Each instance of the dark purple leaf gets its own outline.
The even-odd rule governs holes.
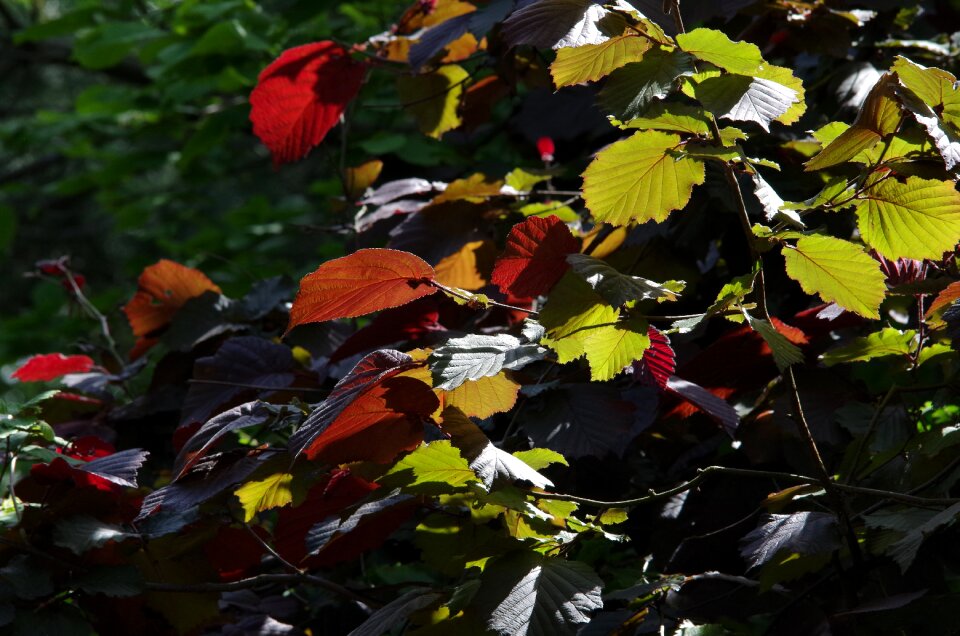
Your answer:
[[[789,515],[774,514],[767,516],[763,524],[746,535],[742,541],[741,553],[748,561],[751,568],[759,567],[769,561],[780,551],[809,555],[830,552],[840,547],[837,519],[834,514],[823,512],[802,512]]]
[[[277,408],[260,401],[254,401],[240,405],[222,413],[205,423],[183,446],[174,463],[174,482],[178,479],[198,461],[226,434],[239,429],[264,424],[277,414]]]
[[[411,500],[414,496],[407,494],[394,494],[389,496],[362,504],[354,510],[345,519],[340,515],[335,515],[312,527],[306,535],[306,544],[309,555],[316,555],[337,536],[345,535],[353,531],[364,521],[372,521],[367,517],[373,517]]]
[[[735,434],[740,422],[739,416],[735,410],[730,404],[698,385],[675,376],[671,376],[667,381],[666,390],[675,394],[694,405],[722,425],[731,437]]]
[[[194,366],[194,376],[184,404],[181,424],[204,421],[220,407],[232,400],[245,391],[281,389],[290,385],[294,379],[294,358],[289,348],[258,337],[246,336],[231,339],[224,343],[215,355],[198,359]]]
[[[87,463],[75,466],[75,468],[102,478],[119,485],[134,488],[138,488],[137,477],[138,472],[150,453],[140,449],[129,449],[106,456],[101,457]]]
[[[614,387],[600,384],[567,384],[555,389],[543,392],[531,400],[523,411],[523,428],[538,446],[544,446],[556,451],[569,458],[588,456],[602,457],[612,453],[621,456],[632,438],[635,418],[635,405],[622,399],[620,392]]]

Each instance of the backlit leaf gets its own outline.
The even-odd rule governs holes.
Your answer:
[[[760,334],[771,350],[776,366],[782,371],[791,366],[803,362],[804,357],[800,349],[782,334],[767,320],[753,317],[748,312],[743,313],[752,328]]]
[[[673,375],[676,369],[676,357],[667,336],[651,325],[648,329],[648,336],[650,340],[650,345],[643,353],[642,358],[634,363],[634,373],[637,380],[645,384],[656,386],[662,390],[666,388],[668,379]]]
[[[862,151],[871,148],[885,136],[896,131],[901,118],[900,106],[895,94],[896,82],[893,75],[886,73],[878,80],[864,102],[853,125],[828,145],[818,154],[805,164],[805,171],[818,170],[848,161]]]
[[[909,359],[915,348],[916,332],[912,330],[902,332],[889,326],[865,337],[858,338],[840,347],[835,348],[823,354],[821,358],[826,366],[832,366],[836,364],[871,360],[877,358],[889,356],[902,356]]]
[[[630,33],[607,40],[599,44],[588,44],[580,47],[559,49],[555,60],[550,67],[555,86],[559,88],[570,85],[596,81],[628,63],[640,61],[643,55],[651,46],[650,40]]]
[[[636,360],[640,359],[650,343],[647,321],[637,319],[588,330],[584,340],[586,357],[591,369],[591,379],[595,381],[605,381],[615,377]]]
[[[323,41],[289,49],[262,71],[250,96],[251,116],[254,132],[271,151],[275,166],[299,160],[322,141],[331,128],[338,122],[347,105],[359,92],[365,73],[365,65],[353,61],[345,49],[332,41]]]
[[[468,72],[458,65],[448,64],[429,74],[398,77],[397,88],[401,101],[417,120],[420,130],[426,135],[438,139],[445,133],[458,127],[462,123],[458,110],[461,99],[465,91],[465,85],[470,76]]]
[[[439,440],[420,446],[397,462],[384,477],[384,479],[401,472],[408,471],[412,473],[413,479],[404,485],[405,491],[426,484],[443,484],[456,487],[478,482],[478,476],[470,466],[459,450],[447,440]]]
[[[478,290],[486,286],[496,257],[496,248],[491,240],[468,241],[458,252],[445,257],[434,266],[436,279],[443,285],[468,290]]]
[[[630,63],[611,73],[598,97],[601,107],[619,120],[625,121],[640,117],[648,106],[655,100],[664,98],[674,89],[677,78],[694,73],[693,61],[690,56],[678,50],[668,50],[661,48],[654,48],[645,52],[641,61]]]
[[[247,482],[234,492],[237,497],[244,511],[244,522],[251,522],[258,512],[286,506],[293,502],[293,496],[291,485],[293,477],[291,473],[278,473],[260,480]]]
[[[915,63],[903,56],[897,56],[891,70],[896,73],[901,84],[913,93],[928,106],[936,111],[943,120],[952,126],[960,128],[960,89],[957,85],[957,79],[953,74],[945,70],[937,68],[929,68]]]
[[[684,51],[731,73],[745,75],[752,75],[764,61],[759,50],[756,45],[741,41],[733,42],[722,32],[705,28],[699,28],[676,36],[677,45]]]
[[[220,288],[201,272],[166,259],[162,259],[155,264],[145,268],[138,279],[138,291],[134,296],[123,308],[134,334],[141,338],[154,335],[169,324],[173,317],[188,299],[202,295],[205,291],[221,292]]]
[[[795,247],[784,247],[783,252],[787,274],[799,283],[806,293],[819,295],[825,302],[833,302],[848,310],[868,318],[879,318],[879,307],[886,293],[885,277],[876,261],[855,244],[828,236],[805,236],[798,241]]]
[[[427,283],[435,279],[435,271],[430,265],[415,255],[395,250],[377,248],[360,250],[350,255],[329,261],[301,280],[300,288],[291,309],[288,331],[298,325],[341,318],[361,316],[372,312],[399,306],[437,291]]]
[[[589,566],[579,562],[550,557],[531,551],[518,551],[500,557],[488,564],[481,578],[482,583],[473,604],[476,609],[486,620],[486,628],[504,636],[538,636],[575,634],[578,625],[588,622],[590,613],[600,609],[603,605],[601,596],[602,582]]]
[[[705,175],[703,162],[697,159],[675,156],[681,142],[679,136],[656,131],[644,131],[610,145],[599,153],[584,172],[583,197],[595,220],[620,225],[650,220],[661,221],[666,219],[671,211],[683,208],[689,201],[694,185],[703,183]]]
[[[22,365],[15,370],[11,377],[22,382],[49,382],[70,373],[84,373],[89,371],[94,367],[94,362],[90,357],[83,355],[74,355],[66,356],[61,353],[33,355]]]
[[[585,281],[573,272],[569,272],[556,286],[540,314],[540,319],[548,334],[548,338],[540,342],[556,352],[560,363],[566,363],[578,358],[584,354],[584,339],[589,336],[589,331],[601,325],[612,324],[618,320],[618,311],[605,302],[593,292]]]
[[[493,376],[484,377],[472,382],[467,382],[451,391],[443,392],[440,397],[443,405],[456,407],[470,417],[486,418],[495,414],[509,411],[517,401],[520,385],[505,373],[501,373]]]
[[[504,253],[497,259],[491,278],[504,293],[510,293],[519,297],[533,297],[548,293],[569,267],[565,259],[568,254],[579,251],[580,244],[567,227],[557,216],[550,215],[545,217],[531,217],[513,227],[508,235]]]
[[[862,240],[889,259],[903,258],[940,260],[944,252],[952,251],[960,240],[960,194],[953,183],[909,176],[903,183],[893,178],[884,179],[865,189],[857,203],[858,224]]]
[[[699,135],[706,135],[710,133],[709,118],[703,109],[693,105],[669,103],[657,103],[650,107],[642,116],[627,121],[619,126],[624,129],[650,129]]]

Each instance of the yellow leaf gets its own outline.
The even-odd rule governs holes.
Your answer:
[[[398,91],[401,101],[417,120],[421,131],[428,136],[439,139],[445,132],[457,128],[462,122],[458,109],[469,75],[467,71],[458,65],[446,65],[429,74],[399,77],[397,83]]]
[[[651,48],[651,41],[636,34],[627,34],[612,38],[602,43],[559,49],[555,60],[551,65],[550,70],[557,88],[587,82],[596,81],[628,63],[641,60],[644,52]]]
[[[491,240],[480,240],[467,243],[459,251],[444,258],[435,266],[436,278],[441,284],[471,291],[481,289],[487,285],[497,254],[497,249]]]
[[[251,521],[258,512],[289,505],[293,499],[291,484],[293,476],[289,473],[277,473],[262,480],[249,482],[238,488],[235,492],[244,510],[245,516],[245,522]]]

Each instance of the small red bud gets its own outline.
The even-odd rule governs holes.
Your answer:
[[[554,157],[555,147],[553,140],[549,137],[544,136],[539,138],[536,143],[537,149],[540,155],[542,161],[547,162],[553,161]]]

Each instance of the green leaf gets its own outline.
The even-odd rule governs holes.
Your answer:
[[[449,440],[440,440],[422,445],[397,462],[386,475],[391,475],[408,470],[412,472],[413,480],[404,487],[414,487],[420,485],[441,483],[455,487],[478,482],[478,478],[458,449],[452,446]]]
[[[688,157],[677,158],[675,154],[680,143],[680,136],[656,131],[644,131],[615,143],[598,153],[584,173],[583,197],[595,220],[620,225],[650,220],[661,221],[666,219],[671,211],[683,208],[689,201],[694,185],[703,183],[705,176],[704,164],[700,160]]]
[[[458,127],[463,122],[458,111],[469,73],[459,65],[448,64],[441,67],[432,73],[413,76],[400,76],[397,81],[398,93],[401,101],[417,120],[421,131],[426,135],[438,139],[446,132]]]
[[[917,64],[902,56],[897,56],[891,70],[895,72],[901,84],[912,92],[929,107],[939,114],[942,120],[956,128],[960,128],[960,90],[957,86],[957,79],[952,73],[938,68],[930,68]]]
[[[857,209],[858,225],[862,239],[886,258],[893,260],[901,258],[940,260],[944,252],[952,251],[960,240],[960,194],[952,182],[909,177],[903,183],[892,177],[881,180],[871,186],[858,198]]]
[[[487,628],[505,636],[557,636],[575,633],[577,626],[589,621],[589,613],[602,608],[601,590],[603,584],[590,567],[577,561],[569,561],[556,557],[548,557],[532,551],[516,551],[491,561],[485,569],[481,579],[482,585],[470,608],[486,619]]]
[[[590,289],[589,285],[573,272],[567,272],[561,280],[553,289],[539,317],[542,324],[546,329],[549,337],[541,340],[541,344],[548,347],[557,353],[558,361],[563,364],[579,358],[585,353],[583,341],[591,331],[599,325],[612,324],[618,320],[618,311],[606,303]]]
[[[836,364],[865,361],[888,356],[902,356],[909,357],[915,348],[916,332],[912,330],[902,332],[896,329],[888,327],[876,332],[872,333],[865,337],[858,338],[845,345],[826,352],[820,358],[828,368]]]
[[[735,74],[748,75],[753,75],[764,62],[759,49],[756,45],[742,41],[736,42],[731,41],[724,33],[711,29],[699,28],[676,36],[677,45],[684,51],[702,60]]]
[[[558,452],[545,448],[536,448],[528,450],[515,452],[513,455],[536,470],[541,470],[555,463],[561,464],[565,466],[569,466],[567,460]]]
[[[591,288],[613,307],[620,307],[630,302],[644,300],[676,300],[678,294],[668,287],[641,277],[623,274],[601,260],[585,254],[569,254],[566,259],[573,271],[583,278]]]
[[[819,295],[826,303],[834,302],[848,310],[868,318],[879,319],[879,307],[886,293],[885,277],[877,262],[855,244],[831,237],[815,235],[800,238],[795,247],[785,246],[783,252],[788,276],[797,281],[806,293]]]
[[[783,371],[792,365],[802,363],[805,358],[799,348],[791,342],[782,334],[767,320],[752,317],[749,313],[743,312],[750,326],[761,335],[771,350],[775,362],[778,368]]]
[[[753,121],[769,132],[769,124],[786,114],[793,104],[800,101],[796,90],[774,81],[762,78],[739,75],[725,75],[704,80],[695,86],[694,93],[697,100],[718,117],[738,121]]]
[[[289,505],[293,500],[293,495],[291,487],[293,475],[283,471],[261,480],[248,482],[239,488],[234,493],[239,500],[244,511],[244,522],[250,522],[258,512]]]
[[[957,128],[960,123],[960,96],[960,92],[945,93],[939,97],[950,103],[939,103],[932,106],[909,88],[905,87],[899,93],[903,105],[928,135],[944,161],[946,168],[952,171],[960,162],[960,132]],[[926,69],[926,71],[939,71],[939,69]],[[928,93],[927,99],[932,98]]]
[[[628,34],[612,38],[602,43],[559,49],[550,69],[556,88],[588,82],[596,81],[608,75],[615,70],[629,63],[640,61],[645,53],[651,46],[651,41],[636,34]]]
[[[612,73],[607,80],[598,97],[600,105],[619,120],[627,120],[639,117],[650,103],[666,96],[673,90],[676,78],[693,74],[693,59],[681,51],[657,48],[648,50],[641,61],[630,63]]]
[[[871,148],[885,136],[896,131],[901,119],[900,105],[895,94],[896,82],[892,75],[887,73],[878,80],[864,102],[853,125],[826,146],[815,156],[805,164],[805,171],[819,170],[848,161],[861,152]]]
[[[647,322],[638,318],[629,321],[588,330],[583,342],[587,360],[591,369],[591,379],[595,381],[603,381],[611,379],[621,373],[625,367],[642,357],[643,353],[650,345]]]
[[[149,25],[138,22],[119,22],[115,21],[106,23],[83,33],[78,37],[73,50],[73,56],[83,66],[90,69],[103,69],[119,64],[137,48],[150,40],[164,36],[166,33]]]
[[[647,110],[643,116],[632,119],[618,125],[622,129],[650,129],[699,135],[708,135],[710,131],[710,125],[708,115],[699,107],[685,104],[667,103],[656,103]]]
[[[466,336],[449,340],[430,354],[429,363],[434,388],[450,391],[468,381],[474,381],[484,377],[497,375],[502,369],[517,370],[533,362],[543,359],[546,350],[538,345],[524,342],[519,338],[508,334],[500,334],[493,336],[471,334]]]

